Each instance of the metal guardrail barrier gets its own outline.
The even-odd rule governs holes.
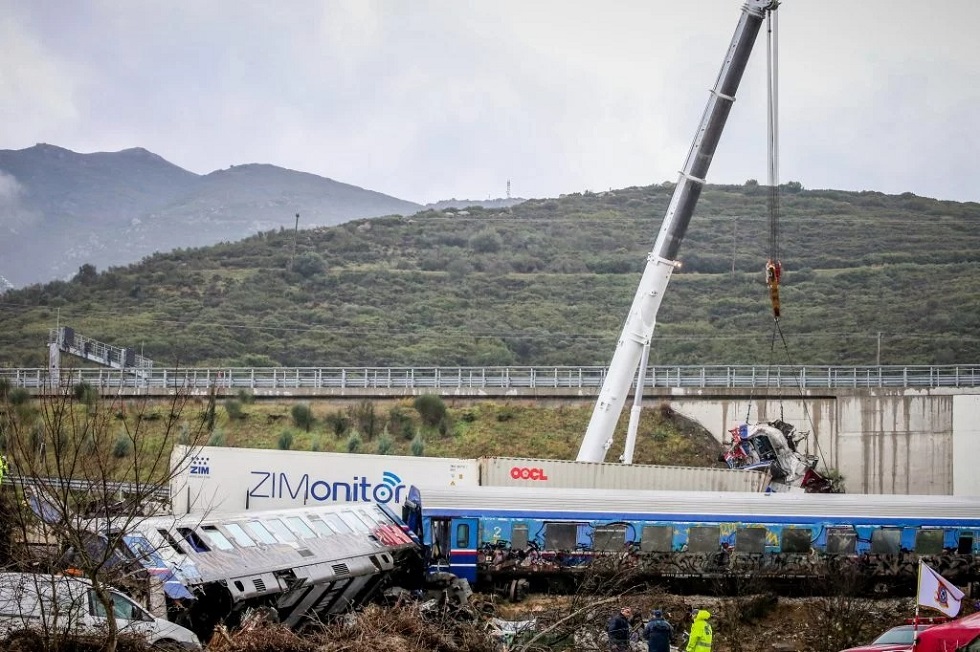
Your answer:
[[[61,369],[59,375],[62,386],[85,382],[100,389],[167,390],[205,390],[212,387],[251,390],[322,390],[329,391],[355,389],[397,390],[566,389],[599,389],[606,373],[606,367],[536,366],[532,367],[297,367],[153,368],[140,378],[116,369],[94,368]],[[708,365],[704,366],[661,366],[648,369],[646,388],[789,388],[812,389],[843,388],[932,388],[980,387],[980,365],[908,366],[793,366]],[[6,379],[14,387],[41,389],[51,386],[47,368],[0,368],[0,379]]]
[[[160,485],[119,482],[111,482],[91,481],[72,479],[63,479],[51,477],[37,478],[28,476],[6,475],[2,478],[2,483],[10,483],[16,486],[32,488],[42,487],[62,490],[66,489],[81,493],[94,492],[100,494],[112,494],[144,496],[163,502],[170,500],[170,493],[168,488]]]

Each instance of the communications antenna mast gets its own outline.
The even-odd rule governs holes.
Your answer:
[[[778,0],[747,0],[743,6],[739,21],[707,104],[685,164],[674,190],[653,248],[648,256],[647,262],[577,457],[577,461],[600,462],[604,460],[635,373],[652,337],[660,304],[671,274],[678,263],[675,259],[703,187],[706,176],[758,33],[767,15],[778,8]]]

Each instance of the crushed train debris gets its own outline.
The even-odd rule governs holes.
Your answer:
[[[731,469],[766,469],[771,477],[770,488],[774,491],[802,490],[809,493],[831,493],[834,489],[833,484],[828,478],[816,471],[818,457],[799,450],[798,445],[808,439],[809,432],[799,431],[792,425],[780,420],[767,423],[743,424],[728,431],[732,441],[723,458]]]

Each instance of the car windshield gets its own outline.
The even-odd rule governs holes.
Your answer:
[[[911,644],[913,640],[913,628],[909,627],[898,627],[887,631],[873,641],[873,645],[890,644]]]

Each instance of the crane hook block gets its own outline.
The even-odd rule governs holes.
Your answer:
[[[780,260],[774,261],[770,259],[766,265],[766,282],[768,287],[773,311],[774,319],[778,320],[780,316],[779,282],[780,282],[782,268]]]

